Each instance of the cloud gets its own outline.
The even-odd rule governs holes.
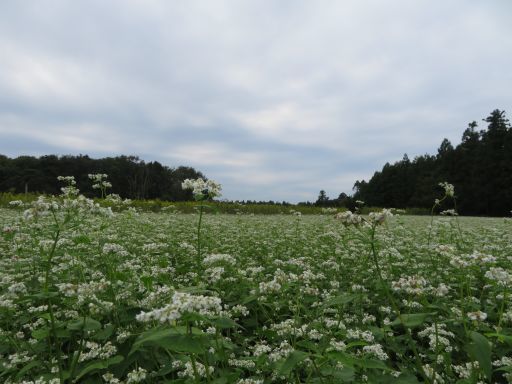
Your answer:
[[[170,166],[191,165],[224,184],[224,196],[233,199],[314,200],[321,188],[333,197],[343,191],[349,193],[355,180],[369,177],[386,162],[399,160],[406,151],[411,156],[435,152],[444,136],[457,143],[468,121],[483,119],[494,108],[508,109],[512,103],[508,85],[512,83],[511,26],[506,17],[512,9],[510,2],[395,0],[385,3],[375,0],[351,1],[217,1],[213,2],[119,1],[45,1],[20,4],[12,0],[0,4],[0,152],[10,155],[87,153],[93,156],[135,154],[148,161],[157,160]]]

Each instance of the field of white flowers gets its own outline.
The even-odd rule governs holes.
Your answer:
[[[0,210],[0,381],[7,383],[342,383],[512,383],[512,311],[510,293],[512,281],[512,222],[508,219],[391,216],[387,211],[367,217],[349,214],[304,216],[294,214],[273,216],[219,215],[205,207],[200,214],[144,213],[129,209],[112,212],[79,195],[70,184],[61,197],[40,199],[29,206]]]

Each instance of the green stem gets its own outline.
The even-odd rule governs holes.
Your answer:
[[[60,233],[60,227],[58,226],[54,237],[54,241],[48,257],[47,262],[45,274],[45,279],[44,290],[47,294],[48,293],[49,287],[49,276],[51,267],[51,263],[56,250],[56,247],[59,239]]]
[[[61,352],[60,347],[58,344],[56,333],[55,319],[52,306],[51,300],[52,299],[48,298],[48,303],[50,318],[51,330],[52,338],[54,339],[55,343],[56,355],[57,363],[59,374],[60,382],[64,384],[63,375],[61,364]]]
[[[459,218],[458,220],[457,206],[455,197],[453,198],[454,202],[455,220],[456,222],[459,234],[460,240],[462,243],[464,242],[463,237],[462,231],[460,225]]]
[[[47,295],[49,292],[49,283],[52,260],[54,256],[61,231],[60,225],[54,211],[52,209],[52,213],[56,226],[56,232],[53,239],[53,244],[47,259],[45,275],[44,291]],[[59,374],[60,382],[63,383],[63,373],[61,365],[61,352],[56,333],[55,319],[53,311],[53,307],[52,302],[50,297],[48,296],[47,300],[50,318],[51,332],[51,339],[54,341],[55,345],[57,363]]]
[[[410,329],[406,326],[399,309],[390,291],[386,281],[384,280],[380,266],[378,261],[377,252],[375,245],[375,240],[376,224],[372,224],[371,239],[371,248],[373,261],[378,274],[379,280],[384,289],[387,297],[397,315],[398,318],[402,326],[406,331],[410,344],[412,350],[415,357],[417,367],[420,373],[424,378],[427,383],[430,383],[430,380],[424,371],[415,343],[414,339],[412,337]]]
[[[191,361],[194,375],[196,382],[200,383],[200,377],[197,369],[195,356],[193,355],[191,355]]]
[[[460,297],[459,301],[462,320],[463,325],[465,334],[466,336],[468,335],[468,331],[466,321],[466,312],[464,302],[464,284],[463,284],[461,279],[459,279],[460,290],[459,288]]]
[[[429,233],[428,238],[427,245],[430,246],[431,236],[433,228],[434,212],[435,207],[439,205],[446,199],[446,194],[442,199],[438,201],[436,199],[436,201],[432,207],[431,212],[431,219]]]
[[[83,320],[84,327],[82,328],[80,345],[79,346],[79,350],[75,352],[73,356],[71,365],[69,370],[70,374],[70,378],[71,380],[74,376],[77,364],[81,354],[82,353],[85,342],[85,330],[84,332],[86,316],[84,313]]]
[[[499,318],[497,328],[497,332],[498,334],[501,333],[501,324],[503,319],[503,315],[505,307],[505,304],[508,300],[508,290],[505,288],[504,294],[500,308]]]
[[[322,375],[313,357],[311,360],[315,370],[317,373],[320,383],[324,383],[323,378],[322,380]]]
[[[200,208],[199,219],[198,223],[197,232],[197,258],[196,262],[198,270],[198,272],[201,264],[201,228],[203,212],[203,206],[201,203]]]

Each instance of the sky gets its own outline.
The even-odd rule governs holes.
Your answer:
[[[58,154],[87,154],[92,157],[135,155],[146,161],[158,161],[167,166],[192,166],[223,185],[223,198],[243,200],[315,201],[321,188],[333,199],[343,192],[351,194],[354,181],[368,179],[386,163],[400,160],[406,152],[410,158],[427,153],[434,154],[445,136],[456,146],[467,124],[475,119],[485,129],[482,119],[496,108],[512,112],[512,1],[506,0],[347,0],[341,1],[313,0],[185,0],[113,0],[35,1],[1,0],[0,5],[0,153],[8,156]]]

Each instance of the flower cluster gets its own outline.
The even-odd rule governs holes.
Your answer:
[[[510,286],[512,282],[512,275],[501,267],[492,267],[485,273],[485,277],[486,277],[491,280],[497,282],[498,285],[506,287]]]
[[[496,258],[491,255],[483,254],[478,251],[474,251],[472,254],[456,256],[453,256],[449,263],[458,268],[463,267],[478,266],[482,266],[486,264],[492,264],[496,262]]]
[[[214,367],[206,367],[202,364],[198,362],[193,363],[192,361],[183,362],[179,360],[175,360],[172,364],[173,369],[183,369],[178,372],[178,376],[183,378],[187,378],[196,379],[198,375],[198,377],[204,378],[214,373]]]
[[[73,176],[59,176],[58,179],[67,183],[66,187],[61,188],[62,194],[59,198],[51,196],[40,196],[29,204],[24,204],[25,210],[22,217],[27,221],[37,220],[44,217],[49,216],[64,223],[68,223],[71,221],[79,221],[84,214],[98,214],[106,216],[112,216],[113,214],[110,207],[105,208],[96,203],[91,199],[87,198],[79,193],[79,191],[75,186],[76,183]]]
[[[210,254],[203,259],[203,264],[208,265],[210,265],[218,263],[222,264],[235,265],[236,263],[236,259],[232,256],[228,254]]]
[[[148,322],[155,320],[164,323],[171,323],[181,318],[186,313],[197,313],[204,315],[212,316],[218,314],[222,311],[221,299],[216,297],[211,297],[199,295],[195,296],[184,292],[175,292],[172,298],[172,302],[164,307],[148,312],[142,312],[136,316],[137,321]]]
[[[473,312],[468,312],[467,315],[470,320],[475,321],[483,321],[487,318],[487,314],[484,312],[480,311],[477,311]]]
[[[445,192],[445,196],[452,197],[454,196],[454,186],[451,184],[447,182],[442,182],[438,184],[440,185],[439,186],[443,188]]]
[[[194,180],[192,179],[187,179],[183,181],[182,185],[182,189],[187,190],[192,190],[195,199],[199,201],[203,200],[212,199],[221,195],[221,191],[222,189],[221,185],[213,180],[206,180],[199,178]]]
[[[135,370],[132,371],[127,374],[127,379],[126,383],[129,384],[139,383],[144,381],[145,380],[147,375],[147,371],[144,369],[139,367]]]
[[[88,174],[89,180],[90,178],[93,182],[92,188],[95,189],[111,188],[112,184],[105,179],[109,178],[107,174],[103,174],[97,173],[99,174]]]
[[[359,215],[355,214],[350,211],[344,211],[346,212],[341,212],[335,215],[336,219],[341,221],[345,226],[355,225],[356,226],[360,225],[363,221],[363,218]]]
[[[60,181],[65,182],[66,186],[61,188],[61,191],[63,196],[68,198],[72,198],[78,196],[79,192],[79,191],[76,187],[76,182],[74,176],[59,176],[56,178]]]
[[[384,224],[388,218],[392,217],[393,215],[390,209],[383,209],[379,212],[373,212],[369,213],[367,220],[362,216],[356,213],[352,213],[351,211],[340,212],[335,215],[335,219],[339,220],[346,226],[358,226],[362,224],[370,225],[374,226]]]
[[[381,224],[385,223],[387,219],[393,217],[393,215],[390,209],[383,209],[382,211],[378,212],[371,212],[368,217],[369,217],[370,222],[376,224]]]
[[[436,352],[440,349],[450,353],[453,349],[453,342],[449,339],[455,337],[454,333],[446,329],[446,324],[433,324],[428,326],[423,330],[417,333],[419,337],[428,339],[430,348],[432,351]]]
[[[409,294],[415,295],[419,295],[428,291],[429,287],[427,280],[420,276],[405,276],[407,277],[402,277],[397,281],[393,281],[391,284],[393,291],[403,291]]]
[[[387,360],[389,357],[380,344],[374,344],[372,345],[368,345],[363,347],[363,352],[366,353],[371,354],[375,356],[380,360]]]

